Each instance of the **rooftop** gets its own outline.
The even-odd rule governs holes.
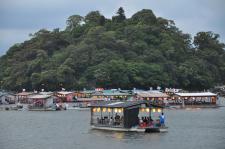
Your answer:
[[[113,90],[109,90],[97,91],[94,93],[93,94],[93,95],[108,96],[127,96],[132,94],[127,91],[121,90],[117,90],[111,89]]]
[[[153,97],[151,98],[157,97],[164,98],[169,97],[167,94],[157,91],[158,92],[154,91],[140,91],[136,93],[138,94],[136,95],[143,97]]]
[[[149,104],[148,102],[143,100],[138,100],[140,101],[104,101],[96,103],[91,105],[91,107],[100,107],[115,108],[126,108],[130,107],[137,106],[144,104]],[[151,104],[151,107],[161,107],[156,105],[155,105]]]

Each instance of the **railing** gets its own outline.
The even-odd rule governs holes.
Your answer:
[[[111,120],[113,119],[109,120],[111,119],[95,119],[92,121],[92,125],[104,127],[123,127],[124,126],[123,121],[122,119],[114,120],[116,119]]]

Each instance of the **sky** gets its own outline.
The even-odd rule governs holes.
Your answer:
[[[193,37],[197,32],[204,31],[211,31],[220,34],[220,41],[225,43],[225,0],[0,0],[0,55],[4,55],[9,48],[14,44],[24,42],[25,40],[29,40],[29,33],[34,33],[43,28],[50,30],[57,28],[64,29],[66,25],[66,20],[70,15],[78,14],[84,17],[89,11],[99,10],[102,14],[108,18],[111,18],[116,12],[119,7],[123,7],[127,17],[131,17],[136,12],[143,9],[151,9],[157,17],[162,17],[170,20],[174,20],[177,27],[185,33],[190,33]]]

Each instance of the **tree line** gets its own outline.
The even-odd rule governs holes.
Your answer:
[[[67,20],[67,25],[65,30],[55,29],[51,31],[42,29],[35,33],[30,35],[31,39],[20,44],[16,44],[9,49],[6,54],[0,58],[0,85],[2,89],[13,90],[18,91],[24,88],[31,90],[39,90],[43,88],[47,90],[58,90],[62,88],[71,89],[96,88],[94,87],[111,88],[123,88],[130,89],[134,87],[139,88],[146,88],[159,86],[164,87],[171,87],[182,88],[190,90],[201,90],[210,88],[216,85],[225,83],[225,53],[224,49],[225,45],[219,41],[219,35],[212,32],[200,32],[195,35],[193,39],[189,34],[184,33],[176,27],[174,21],[155,16],[152,10],[144,9],[135,13],[129,18],[126,17],[124,9],[121,6],[112,18],[107,18],[98,11],[91,11],[86,16],[74,15],[70,16]]]

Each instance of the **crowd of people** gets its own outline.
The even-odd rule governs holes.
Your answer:
[[[161,116],[160,114],[159,119],[153,120],[151,116],[143,116],[139,118],[138,117],[138,121],[139,127],[143,128],[148,127],[161,127],[165,126],[165,118],[164,113],[161,113]],[[104,125],[115,126],[119,126],[123,125],[123,116],[121,116],[116,113],[114,117],[112,115],[111,117],[107,116],[101,117],[102,118],[97,117],[97,124]]]
[[[162,114],[159,116],[159,119],[153,120],[151,116],[147,117],[146,116],[144,117],[139,118],[139,126],[142,128],[147,127],[151,127],[156,126],[154,127],[159,127],[163,126],[161,127],[165,126],[165,118],[164,113],[160,113]]]
[[[103,125],[109,125],[113,126],[111,125],[117,126],[122,125],[123,121],[123,116],[121,116],[116,113],[114,118],[113,116],[110,117],[106,116],[102,117],[101,118],[97,117],[97,123]]]

